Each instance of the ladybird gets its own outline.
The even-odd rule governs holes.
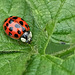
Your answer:
[[[23,42],[25,42],[29,43],[32,39],[32,33],[31,33],[29,25],[21,18],[16,16],[10,16],[9,18],[5,19],[3,26],[3,28],[6,34],[12,38],[15,39],[19,39]]]

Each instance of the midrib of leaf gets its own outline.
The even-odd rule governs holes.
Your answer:
[[[45,51],[50,40],[51,35],[52,33],[48,36],[48,39],[44,48],[44,53],[45,55]],[[51,14],[51,12],[45,1],[46,0],[43,0],[47,8],[50,13]],[[56,24],[53,24],[53,28],[52,32],[53,32],[55,25]],[[51,17],[52,23],[53,21],[53,19],[52,14]],[[43,30],[47,27],[45,26],[46,27],[42,30],[45,31]]]
[[[55,27],[56,21],[59,15],[59,14],[66,0],[63,1],[63,3],[61,2],[60,6],[55,16],[54,21],[53,21],[53,19],[51,18],[52,19],[52,22],[55,22],[53,23],[54,26],[53,27],[52,33],[49,35],[48,40],[47,39],[46,46],[44,47],[44,52],[45,52],[45,50],[46,50],[47,46],[50,41],[52,33],[53,33]],[[49,9],[48,9],[49,10]],[[50,12],[50,11],[49,12]]]
[[[55,26],[57,19],[58,18],[59,14],[66,0],[63,1],[62,0],[60,6],[58,9],[57,13],[56,13],[55,17],[53,18],[49,8],[48,7],[46,3],[44,0],[43,1],[49,12],[51,17],[51,21],[52,23],[51,24],[53,24],[53,26],[50,34],[49,35],[46,43],[45,43],[45,47],[43,48],[43,52],[41,54],[45,54],[45,50],[46,50],[47,46],[51,38],[51,36],[55,28]],[[29,6],[34,7],[34,10],[36,10],[39,13],[39,16],[41,16],[41,18],[43,22],[43,24],[46,24],[43,18],[42,18],[42,15],[40,13],[37,8],[33,1],[29,1],[32,4]],[[44,30],[46,28],[46,25],[44,26],[44,28],[41,30],[40,34],[38,34],[38,38],[39,38],[40,35]],[[37,43],[38,39],[36,40]],[[34,19],[36,16],[34,16]],[[28,0],[26,0],[28,2]],[[33,10],[33,9],[32,9]],[[39,25],[38,25],[39,26]],[[39,27],[40,28],[40,27]]]
[[[37,9],[37,11],[41,17],[41,20],[42,18],[44,25],[45,23],[45,22],[41,15],[39,11]],[[33,5],[36,10],[37,8],[32,0],[32,5]],[[38,33],[38,39],[39,37],[42,32],[41,31],[39,35]],[[46,26],[42,29],[43,32]],[[45,54],[45,52],[45,51],[41,53],[44,54]],[[39,23],[38,25],[41,30]],[[37,38],[36,43],[38,40]],[[34,15],[34,17],[35,17],[35,16]]]
[[[11,3],[9,4],[11,4],[8,12],[9,13],[11,9],[13,4],[13,0],[9,2]]]
[[[53,27],[50,34],[49,33],[48,39],[44,48],[44,53],[45,55],[45,51],[47,47],[49,42],[50,42],[51,36],[55,27],[55,23],[52,23]],[[53,21],[52,20],[52,22],[53,22]]]
[[[75,18],[75,15],[73,15],[74,13],[73,12],[74,11],[74,8],[75,6],[74,5],[72,5],[72,3],[70,3],[70,1],[67,0],[64,0],[63,6],[64,5],[61,11],[62,13],[60,13],[58,12],[60,16],[58,16],[58,18],[57,18],[58,20],[57,20],[57,26],[59,26],[58,28],[56,27],[57,28],[56,31],[53,33],[52,38],[51,38],[54,43],[61,43],[61,41],[65,42],[65,43],[71,44],[70,40],[71,41],[71,38],[70,37],[67,40],[68,34],[70,34],[73,30],[75,24],[74,24],[74,18]],[[67,15],[66,15],[63,12],[65,10],[65,12],[69,12],[70,14],[68,14],[66,13]],[[71,11],[71,8],[73,7],[73,11]],[[70,9],[69,8],[67,8],[67,6],[70,6]],[[62,18],[61,15],[65,15]],[[66,37],[64,38],[65,35],[64,34],[66,34]],[[61,28],[61,24],[63,27]],[[60,37],[64,37],[60,39]],[[65,28],[65,26],[68,26]],[[63,28],[65,28],[65,30]],[[61,31],[59,31],[61,29]],[[63,31],[65,31],[64,33]],[[66,34],[68,32],[68,34]],[[68,28],[68,27],[70,27]],[[59,37],[59,36],[61,36]],[[63,1],[63,0],[62,0]],[[67,5],[68,4],[68,5]],[[65,6],[65,7],[64,6]],[[63,14],[62,14],[63,13]],[[61,14],[61,15],[60,14]],[[61,17],[61,18],[60,18]],[[59,25],[60,25],[60,26]],[[62,35],[61,35],[62,34]]]
[[[55,16],[55,21],[56,21],[62,8],[65,3],[66,0],[63,0],[63,2],[62,0],[59,8]]]

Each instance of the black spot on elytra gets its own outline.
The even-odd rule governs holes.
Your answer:
[[[22,31],[18,30],[18,34],[21,34],[21,32]]]
[[[9,21],[10,25],[13,21],[11,18]]]
[[[8,26],[8,23],[6,23],[6,26]]]
[[[4,27],[5,31],[7,29],[5,25]]]
[[[20,28],[20,25],[18,24],[15,25],[16,28]]]
[[[13,29],[13,27],[10,27],[9,30],[12,31]]]
[[[13,35],[11,34],[13,33],[9,32],[9,36]]]
[[[13,19],[17,19],[19,17],[13,17]]]
[[[5,19],[4,23],[8,20],[8,19],[9,18]]]
[[[23,22],[22,21],[18,22],[22,25],[23,25]]]
[[[26,25],[24,25],[28,28],[30,26]]]
[[[17,38],[18,38],[18,35],[17,34],[13,35]]]
[[[26,32],[26,30],[23,26],[22,28],[22,31],[25,32]]]

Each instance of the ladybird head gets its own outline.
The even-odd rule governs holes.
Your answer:
[[[25,32],[21,37],[21,41],[24,42],[30,43],[32,39],[32,33],[29,31]]]

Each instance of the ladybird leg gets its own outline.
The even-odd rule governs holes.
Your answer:
[[[30,41],[26,42],[29,44],[31,43],[32,39],[31,37]]]

